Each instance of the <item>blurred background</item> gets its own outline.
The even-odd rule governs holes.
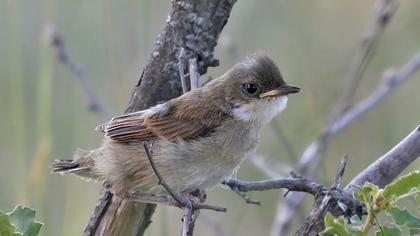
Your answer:
[[[99,196],[100,185],[86,182],[72,176],[50,175],[48,165],[55,159],[69,159],[76,148],[90,149],[97,147],[103,137],[93,129],[104,120],[96,114],[89,111],[80,85],[69,70],[57,60],[48,39],[48,29],[54,28],[60,32],[65,42],[71,59],[83,65],[88,85],[97,99],[111,116],[123,113],[151,50],[155,38],[161,30],[170,9],[170,1],[136,0],[106,1],[0,0],[0,210],[9,211],[17,204],[24,204],[37,209],[38,219],[46,224],[40,235],[80,235],[87,222]],[[303,1],[268,0],[264,1],[240,0],[235,5],[230,18],[220,38],[215,54],[221,65],[210,69],[203,78],[219,76],[236,62],[258,50],[266,51],[278,62],[287,82],[303,88],[304,92],[289,99],[289,107],[263,131],[259,153],[282,165],[293,166],[298,160],[287,152],[273,127],[280,127],[298,157],[304,149],[324,128],[328,117],[348,84],[351,63],[358,50],[374,5],[374,0],[340,1],[331,0],[315,1]],[[420,74],[419,72],[371,111],[335,137],[324,156],[317,177],[324,184],[330,185],[343,154],[349,155],[348,171],[344,174],[346,182],[367,165],[391,148],[420,123]],[[420,0],[404,0],[383,35],[356,95],[356,101],[363,99],[379,85],[384,71],[389,68],[398,68],[407,62],[420,48]],[[202,212],[205,217],[196,224],[196,235],[218,235],[210,225],[216,224],[228,235],[269,235],[281,191],[270,191],[250,194],[262,202],[262,206],[248,205],[230,190],[217,188],[209,194],[209,203],[228,207],[228,213]],[[159,206],[147,235],[178,235],[181,229],[181,211],[174,208]],[[268,178],[249,162],[244,162],[236,177],[241,179],[252,180]],[[312,204],[312,197],[308,196],[301,213],[297,215],[293,230],[302,222]],[[408,169],[418,169],[420,162],[416,162]]]

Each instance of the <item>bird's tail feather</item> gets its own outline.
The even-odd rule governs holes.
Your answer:
[[[98,177],[92,173],[93,161],[91,157],[90,153],[92,152],[79,149],[74,153],[74,159],[72,160],[56,160],[51,164],[50,169],[51,167],[51,172],[56,173],[65,174],[69,173],[78,175],[82,177],[94,178]]]

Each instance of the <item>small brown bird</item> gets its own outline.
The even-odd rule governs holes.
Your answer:
[[[160,185],[147,157],[143,144],[145,140],[152,143],[153,159],[158,171],[167,184],[178,194],[184,194],[199,190],[204,192],[229,177],[249,153],[254,151],[258,145],[261,128],[285,108],[287,103],[287,95],[300,92],[300,88],[287,85],[274,61],[265,54],[256,54],[237,64],[223,75],[202,87],[189,92],[177,98],[145,110],[113,118],[96,129],[105,133],[105,138],[101,147],[90,151],[76,150],[73,160],[68,161],[56,160],[52,166],[52,172],[71,173],[83,177],[112,183],[112,193],[123,195],[127,192],[137,191],[155,196],[168,196],[167,191]]]

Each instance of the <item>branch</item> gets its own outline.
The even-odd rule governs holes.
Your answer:
[[[369,23],[367,31],[358,53],[354,60],[353,66],[351,70],[351,79],[348,88],[344,93],[342,100],[339,104],[337,111],[332,111],[330,117],[332,117],[331,121],[318,138],[309,145],[305,150],[302,155],[297,168],[298,172],[303,173],[308,176],[313,176],[322,155],[328,146],[332,137],[361,115],[370,109],[361,110],[358,114],[349,111],[355,93],[362,78],[364,71],[372,53],[382,33],[392,17],[395,13],[398,7],[396,0],[377,0],[376,7]],[[303,201],[304,195],[297,193],[292,193],[289,197],[284,200],[282,204],[279,205],[275,221],[272,230],[271,235],[286,235],[290,224],[295,213]],[[370,108],[375,107],[383,98],[378,97],[377,102],[371,104]],[[349,114],[357,114],[353,117],[350,117]]]
[[[316,195],[320,192],[326,190],[321,185],[311,180],[301,177],[296,178],[285,178],[273,179],[257,181],[244,181],[232,179],[227,180],[222,183],[232,188],[235,188],[242,192],[255,191],[263,191],[275,189],[286,189],[290,191],[303,192],[308,193],[312,195]]]
[[[354,185],[362,185],[368,181],[382,188],[393,181],[405,168],[420,156],[420,126],[415,129],[397,145],[361,172],[345,187],[343,191],[346,195],[351,196],[354,190]],[[323,229],[324,225],[323,219],[327,210],[337,217],[343,215],[343,211],[345,212],[349,209],[339,209],[330,205],[324,212],[314,219],[311,214],[295,235],[317,235]],[[311,222],[312,227],[308,227],[308,222]]]
[[[316,226],[319,221],[323,219],[324,214],[329,208],[333,209],[341,215],[344,215],[349,218],[355,214],[360,215],[364,214],[364,209],[363,205],[354,199],[352,195],[339,189],[339,186],[343,176],[346,164],[346,157],[341,160],[339,169],[335,178],[334,182],[330,188],[327,188],[305,177],[295,175],[293,178],[284,178],[250,182],[231,179],[223,182],[223,183],[232,189],[236,189],[241,192],[254,191],[264,191],[274,189],[286,189],[290,191],[308,193],[314,196],[315,200],[315,206],[312,210],[310,216],[306,222],[305,226],[299,235],[308,235],[304,232],[310,232],[314,226]]]
[[[51,28],[48,36],[51,43],[55,51],[57,60],[69,69],[72,74],[73,74],[75,79],[77,79],[78,83],[81,87],[84,98],[85,97],[89,110],[99,115],[103,120],[106,120],[110,117],[103,107],[98,101],[94,95],[92,91],[88,85],[82,65],[78,63],[76,63],[71,60],[67,50],[65,46],[64,41],[62,37],[55,29]]]
[[[363,76],[365,70],[370,60],[369,59],[373,54],[384,31],[386,27],[397,10],[399,6],[399,2],[396,0],[380,0],[375,3],[375,7],[374,11],[371,16],[371,20],[369,22],[367,30],[362,40],[358,53],[354,59],[351,69],[351,77],[349,85],[347,90],[342,98],[340,105],[339,104],[340,109],[338,114],[342,114],[349,109],[353,100],[354,96]]]
[[[183,48],[181,48],[179,53],[178,62],[178,67],[181,84],[182,90],[182,94],[184,94],[188,91],[185,79],[185,65],[184,61],[186,60],[185,57],[185,49]]]
[[[354,190],[353,186],[358,185],[362,185],[366,182],[370,182],[382,188],[386,185],[390,183],[410,164],[417,159],[420,155],[420,124],[412,132],[393,148],[388,152],[379,158],[356,176],[343,190],[351,194]]]
[[[132,112],[145,109],[149,107],[176,97],[182,93],[182,88],[177,67],[179,50],[184,47],[186,58],[198,58],[197,64],[200,73],[204,74],[209,66],[218,66],[218,60],[213,57],[213,52],[220,34],[226,24],[233,6],[236,0],[204,0],[200,1],[190,0],[173,0],[171,12],[163,30],[156,40],[154,48],[138,82],[133,92],[126,112]],[[87,236],[101,235],[106,236],[142,236],[151,221],[156,205],[152,204],[135,203],[121,199],[104,190],[102,197],[98,201],[97,206],[84,233]],[[111,195],[112,197],[105,198],[104,195]]]
[[[371,95],[361,102],[356,105],[352,110],[346,113],[338,120],[332,124],[328,131],[332,135],[337,133],[346,127],[352,122],[356,119],[359,118],[374,107],[384,99],[388,95],[400,85],[407,80],[416,72],[420,69],[420,50],[412,59],[397,72],[393,70],[389,70],[384,74],[382,83]]]
[[[153,160],[152,155],[148,147],[146,142],[145,141],[144,146],[145,152],[151,166],[155,174],[158,179],[158,184],[163,186],[168,193],[182,206],[183,206],[187,205],[186,201],[180,196],[175,192],[173,191],[160,174],[155,165]]]

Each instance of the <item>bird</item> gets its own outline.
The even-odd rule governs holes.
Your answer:
[[[230,176],[247,156],[255,151],[258,145],[262,128],[287,107],[288,95],[300,92],[300,88],[289,85],[285,82],[277,64],[266,53],[256,53],[239,62],[221,76],[200,87],[173,99],[144,110],[115,117],[95,129],[105,134],[101,147],[88,151],[77,149],[72,160],[55,160],[51,166],[52,172],[64,174],[73,174],[86,179],[111,183],[111,193],[121,196],[128,192],[138,192],[152,196],[169,196],[168,192],[161,184],[150,163],[144,145],[146,141],[150,145],[153,161],[158,172],[172,190],[178,194],[185,194],[197,191],[207,192]]]

